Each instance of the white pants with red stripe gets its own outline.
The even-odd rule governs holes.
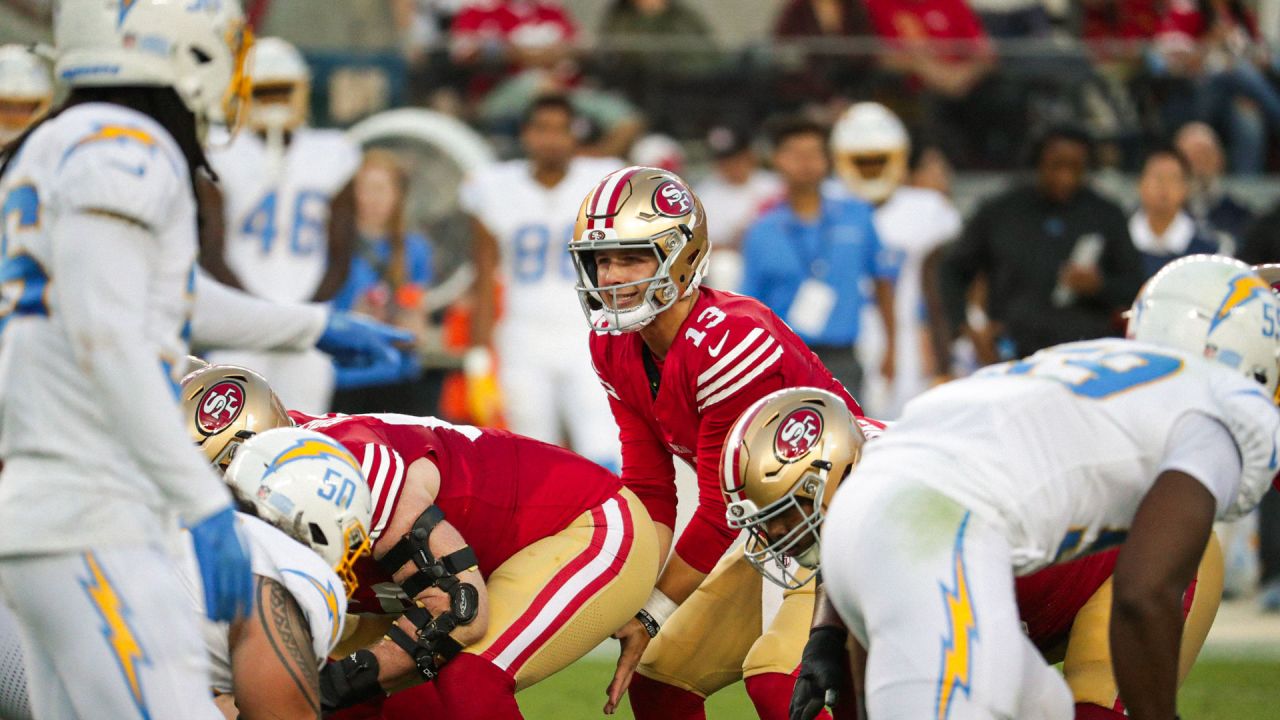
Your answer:
[[[1010,548],[1002,533],[970,510],[913,478],[915,472],[945,474],[949,468],[922,467],[919,458],[879,456],[856,469],[851,479],[840,487],[825,518],[822,543],[822,573],[828,598],[868,653],[865,682],[868,714],[877,720],[1009,720],[1068,720],[1073,717],[1073,697],[1061,676],[1046,664],[1021,627],[1015,596]]]
[[[528,687],[580,658],[628,621],[645,603],[658,573],[657,535],[644,507],[630,491],[624,490],[579,517],[564,530],[527,546],[496,569],[487,579],[490,608],[489,631],[483,639],[465,650],[498,666],[515,680],[517,689]]]

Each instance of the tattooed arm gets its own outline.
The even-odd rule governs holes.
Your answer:
[[[320,717],[317,660],[314,654],[308,625],[297,603],[283,585],[269,578],[255,575],[256,589],[254,615],[233,625],[229,637],[235,703],[243,720],[269,719],[274,720],[316,719]]]

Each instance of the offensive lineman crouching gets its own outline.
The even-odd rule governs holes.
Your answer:
[[[563,449],[506,432],[449,424],[433,418],[389,414],[315,417],[293,412],[292,419],[341,443],[361,462],[373,495],[372,554],[353,565],[360,584],[349,606],[361,622],[344,646],[357,651],[326,668],[320,679],[327,709],[352,708],[336,717],[422,718],[437,712],[452,718],[520,718],[514,693],[559,670],[591,650],[641,607],[657,574],[657,537],[641,503],[608,471]],[[241,368],[215,366],[189,376],[183,389],[184,407],[196,417],[196,437],[210,458],[232,455],[244,434],[290,421],[272,401],[264,381]],[[241,399],[242,413],[219,412],[216,418],[196,415],[203,406],[226,408],[217,398],[232,395]],[[435,680],[397,693],[382,702],[384,694],[424,680]]]

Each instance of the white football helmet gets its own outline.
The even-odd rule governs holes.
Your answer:
[[[1131,339],[1186,351],[1224,364],[1261,383],[1272,397],[1277,399],[1280,376],[1280,300],[1250,265],[1226,256],[1210,255],[1193,255],[1170,262],[1144,285],[1130,310],[1127,336]]]
[[[353,566],[370,548],[369,528],[372,514],[371,493],[358,462],[341,444],[319,433],[299,428],[277,428],[257,434],[242,444],[224,477],[241,500],[252,502],[259,517],[307,544],[326,560],[342,580],[349,596],[358,587]]]
[[[303,56],[294,45],[279,37],[264,37],[256,40],[250,54],[250,65],[253,69],[252,84],[253,101],[248,112],[248,124],[251,129],[261,132],[293,130],[305,122],[308,114],[311,74]]]
[[[71,87],[136,86],[170,86],[203,126],[215,119],[234,127],[249,92],[244,57],[252,43],[251,32],[245,27],[239,0],[62,0],[54,5],[54,33],[57,56],[55,68],[57,78]]]
[[[0,145],[10,142],[48,111],[53,97],[53,87],[46,63],[25,47],[18,45],[0,45]]]
[[[899,118],[885,106],[872,102],[861,102],[853,105],[845,111],[833,127],[830,144],[836,171],[855,195],[869,202],[878,203],[888,198],[906,178],[910,139],[905,127]]]

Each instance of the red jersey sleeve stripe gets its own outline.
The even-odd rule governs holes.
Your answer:
[[[757,327],[750,332],[747,337],[732,349],[716,363],[701,374],[697,379],[697,385],[701,387],[718,375],[731,363],[749,348],[765,330]]]
[[[371,537],[381,536],[394,513],[403,484],[405,470],[403,458],[393,449],[388,449],[391,461],[383,498],[381,511],[375,515],[374,527],[371,533]]]
[[[869,440],[879,437],[886,430],[886,424],[880,421],[863,417],[856,417],[855,421],[865,438]]]
[[[763,373],[777,362],[784,352],[784,347],[777,347],[773,353],[750,372],[732,385],[709,397],[698,406],[698,411],[701,412],[712,405],[732,395]]]
[[[373,502],[373,522],[370,531],[371,538],[377,540],[390,518],[398,497],[403,478],[403,463],[398,453],[382,444],[366,443],[362,465],[369,483]]]
[[[764,354],[775,342],[772,336],[766,336],[762,342],[747,356],[727,371],[723,372],[716,380],[700,388],[696,397],[696,402],[701,402],[713,393],[737,377],[751,369]]]

